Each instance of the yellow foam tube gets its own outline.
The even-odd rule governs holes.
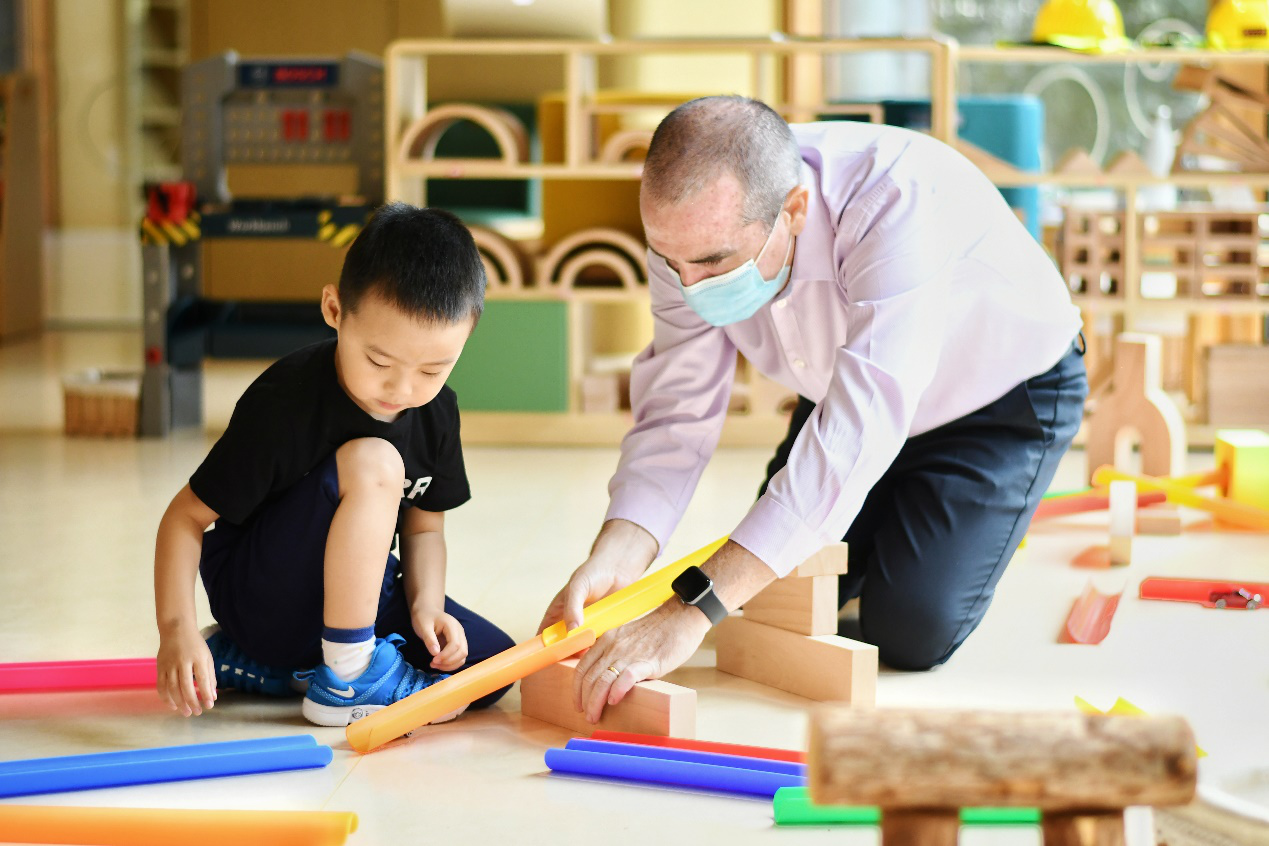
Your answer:
[[[5,842],[73,844],[94,844],[98,846],[168,846],[177,843],[187,846],[222,846],[226,843],[267,843],[273,846],[340,846],[357,827],[357,814],[341,812],[155,809],[127,808],[0,805],[0,834]]]
[[[366,717],[349,724],[346,734],[350,744],[357,752],[366,753],[480,698],[593,645],[596,635],[589,629],[579,627],[562,640],[547,647],[539,636],[510,648]]]
[[[610,629],[620,626],[649,612],[667,600],[672,595],[671,582],[688,567],[700,565],[710,558],[728,539],[722,538],[703,547],[671,564],[650,573],[628,586],[584,608],[582,627],[592,630],[597,638]],[[544,644],[550,645],[566,635],[566,624],[561,621],[543,631],[541,636]]]
[[[1136,482],[1141,489],[1151,489],[1164,491],[1171,502],[1209,512],[1227,523],[1269,532],[1269,510],[1256,507],[1224,498],[1203,496],[1189,486],[1165,479],[1147,476],[1139,476],[1123,473],[1108,465],[1098,468],[1093,475],[1093,484],[1106,485],[1115,480],[1127,480]]]
[[[350,744],[357,751],[365,753],[541,669],[589,647],[603,633],[647,613],[672,596],[671,582],[687,568],[703,563],[726,542],[724,537],[665,567],[648,574],[630,585],[586,607],[582,626],[570,633],[563,622],[556,623],[535,637],[468,668],[403,700],[349,725],[346,733]]]

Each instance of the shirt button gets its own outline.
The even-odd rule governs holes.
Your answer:
[[[784,300],[781,300],[776,303],[776,308],[781,309],[785,309],[788,305],[788,299]]]
[[[801,359],[797,359],[793,362],[795,367],[801,369],[806,367],[806,362]]]

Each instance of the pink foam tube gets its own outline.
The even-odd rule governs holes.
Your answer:
[[[129,687],[155,687],[157,676],[155,658],[117,659],[37,662],[0,664],[0,693],[39,691],[63,691]]]

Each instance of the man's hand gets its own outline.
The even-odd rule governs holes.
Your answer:
[[[658,544],[651,534],[637,525],[624,520],[610,520],[604,524],[592,548],[590,556],[572,575],[565,586],[550,603],[538,628],[538,633],[562,619],[570,630],[582,624],[584,607],[629,585],[645,571],[658,552]]]
[[[433,657],[430,665],[432,669],[442,672],[452,672],[463,666],[468,656],[468,646],[464,629],[457,619],[439,608],[424,606],[412,610],[412,623],[415,631]]]
[[[680,666],[697,650],[710,626],[708,618],[698,609],[685,605],[677,598],[672,598],[645,616],[605,633],[579,660],[574,681],[574,704],[578,711],[584,710],[587,720],[593,724],[599,722],[604,706],[618,704],[635,684],[646,679],[659,678]]]
[[[213,660],[210,652],[197,627],[190,623],[182,623],[169,630],[160,632],[160,646],[157,656],[157,692],[172,710],[180,712],[186,717],[201,715],[204,709],[211,710],[217,697]]]

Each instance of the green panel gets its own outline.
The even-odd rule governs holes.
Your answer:
[[[484,314],[448,381],[458,395],[460,409],[464,411],[516,411],[567,412],[569,399],[567,306],[565,302],[496,300],[486,302]]]
[[[774,818],[778,826],[799,825],[880,825],[881,812],[877,807],[816,805],[810,801],[808,787],[783,787],[776,792],[773,802]],[[963,826],[1007,826],[1038,825],[1041,819],[1040,811],[1033,808],[1009,808],[977,807],[960,809],[960,821]]]

